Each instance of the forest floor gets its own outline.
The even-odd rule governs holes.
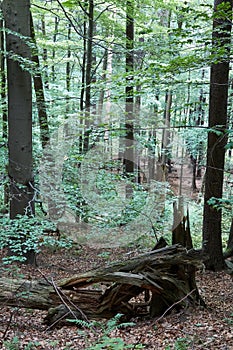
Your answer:
[[[184,310],[177,314],[172,312],[159,320],[153,319],[132,319],[135,325],[117,329],[107,334],[107,326],[82,329],[75,325],[52,329],[48,329],[43,320],[47,312],[17,307],[13,308],[1,305],[0,316],[0,327],[1,349],[40,349],[47,350],[52,349],[56,350],[63,349],[87,349],[95,344],[100,343],[103,335],[107,335],[109,341],[119,337],[127,344],[131,344],[132,349],[143,348],[138,345],[143,344],[146,349],[166,350],[171,349],[210,349],[233,350],[233,284],[232,277],[224,272],[215,273],[204,271],[197,273],[196,279],[200,294],[206,304],[207,308],[199,307]],[[106,250],[95,249],[81,246],[79,250],[62,251],[52,252],[48,249],[41,252],[38,256],[39,267],[19,266],[15,271],[11,269],[2,271],[2,275],[10,277],[22,276],[27,279],[43,278],[42,273],[49,279],[57,280],[96,267],[104,266],[107,262],[127,258],[136,252],[122,249]],[[92,349],[126,349],[126,345],[122,347],[96,347]],[[14,339],[16,346],[9,345]]]
[[[90,328],[82,328],[74,324],[53,329],[49,329],[42,321],[48,312],[38,310],[26,309],[18,307],[11,308],[1,303],[0,308],[0,349],[7,350],[22,349],[27,350],[34,349],[53,350],[84,349],[138,349],[142,348],[164,350],[178,349],[225,350],[233,350],[233,281],[231,276],[225,272],[216,273],[205,271],[198,271],[196,278],[197,285],[201,296],[206,304],[206,308],[199,306],[195,308],[182,310],[178,313],[173,312],[159,319],[143,319],[137,318],[133,319],[134,325],[124,327],[109,331],[106,322],[102,321],[102,326],[96,325]],[[141,252],[130,248],[103,249],[79,245],[68,250],[61,250],[53,251],[48,249],[43,249],[37,258],[38,268],[20,265],[11,266],[7,269],[0,265],[0,275],[9,277],[31,279],[42,279],[44,275],[48,279],[57,280],[98,267],[104,266],[111,261],[126,259]],[[189,167],[185,166],[183,185],[183,193],[197,201],[197,193],[191,191],[191,171]],[[180,166],[176,164],[177,171],[172,174],[170,180],[175,193],[177,193],[179,184]],[[117,345],[117,338],[121,338],[125,345]],[[105,338],[109,346],[99,345]],[[110,342],[115,340],[115,344],[110,347]],[[201,186],[201,179],[196,185]],[[5,252],[0,252],[1,259]]]

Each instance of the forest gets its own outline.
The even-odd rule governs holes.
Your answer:
[[[2,350],[33,349],[53,350],[98,349],[156,349],[161,350],[210,349],[233,350],[233,193],[233,153],[232,0],[142,0],[109,0],[0,0],[0,115],[0,346]]]

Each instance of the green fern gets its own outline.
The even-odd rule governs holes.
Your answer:
[[[180,338],[176,340],[175,345],[175,350],[187,350],[188,348],[188,343],[189,343],[187,339],[188,338]]]
[[[86,348],[86,350],[94,350],[107,349],[114,350],[135,349],[142,349],[145,347],[141,344],[134,345],[130,344],[126,344],[122,338],[118,337],[111,337],[111,332],[117,329],[125,327],[131,327],[136,324],[132,322],[125,322],[121,323],[121,319],[123,315],[119,313],[105,323],[96,321],[91,322],[87,322],[79,319],[73,320],[68,320],[68,321],[76,324],[84,328],[89,329],[96,330],[100,328],[102,334],[98,340],[92,345]]]

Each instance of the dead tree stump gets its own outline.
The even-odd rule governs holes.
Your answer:
[[[43,309],[50,309],[45,321],[49,324],[56,324],[59,319],[70,318],[89,319],[110,318],[120,313],[129,318],[133,316],[149,316],[154,317],[159,316],[172,306],[179,308],[189,305],[194,306],[200,299],[195,280],[195,272],[202,264],[202,257],[193,250],[188,251],[180,245],[174,245],[142,254],[127,260],[113,263],[103,268],[96,269],[80,274],[75,275],[70,278],[58,281],[55,284],[46,280],[37,281],[15,280],[0,278],[0,302],[6,305]],[[146,302],[144,297],[145,291],[149,291],[150,297]]]

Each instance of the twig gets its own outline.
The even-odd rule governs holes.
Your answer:
[[[194,289],[191,291],[181,299],[174,303],[167,309],[165,311],[161,316],[152,323],[152,327],[153,326],[163,318],[175,305],[177,305],[183,301],[187,298],[193,293],[197,290],[195,289]],[[136,346],[139,345],[143,336],[142,334],[135,345],[134,343],[134,345],[133,349],[136,349]]]
[[[46,328],[46,331],[50,330],[53,326],[54,328],[54,326],[68,315],[70,314],[70,311],[67,311],[67,312],[54,322]]]
[[[75,316],[72,310],[73,309],[70,309],[68,305],[65,301],[63,297],[65,297],[72,306],[78,311],[79,311],[82,316],[85,320],[86,322],[90,323],[90,322],[87,317],[82,310],[75,305],[63,292],[63,291],[59,289],[61,288],[58,288],[54,282],[55,281],[52,281],[53,285],[54,288],[61,300],[64,304],[70,311],[73,315],[74,316]]]
[[[2,336],[3,341],[6,337],[8,331],[10,327],[13,317],[13,316],[15,313],[15,309],[11,312],[9,321],[7,322],[7,326]]]
[[[52,286],[59,297],[61,301],[66,307],[69,310],[66,314],[61,317],[51,325],[45,329],[47,330],[51,329],[55,324],[66,316],[70,313],[72,314],[75,319],[77,319],[76,315],[75,314],[68,304],[69,303],[71,305],[81,314],[84,320],[88,323],[90,323],[90,322],[87,317],[82,310],[75,305],[63,292],[55,283],[53,279],[51,281],[41,272],[43,271],[38,270],[48,283]],[[65,298],[68,302],[68,303],[65,300]]]
[[[161,320],[175,305],[177,305],[186,299],[197,290],[195,289],[194,289],[191,291],[181,299],[174,303],[167,309],[165,311],[158,319],[156,319],[154,323],[153,324],[153,325]]]

